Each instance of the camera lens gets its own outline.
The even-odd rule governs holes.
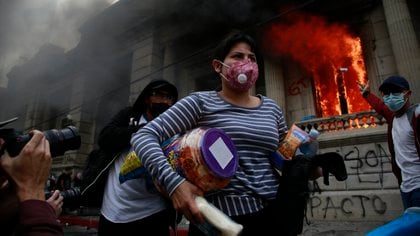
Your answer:
[[[44,131],[45,138],[49,141],[50,145],[50,149],[51,155],[53,157],[62,155],[68,150],[72,150],[77,149],[79,148],[81,143],[81,139],[77,129],[73,126],[70,126],[60,130],[55,129]]]
[[[66,190],[60,191],[60,195],[63,196],[63,200],[67,201],[76,200],[81,196],[81,192],[80,187],[73,187],[71,188]],[[50,198],[53,194],[53,192],[45,192],[45,197],[46,199]]]
[[[44,135],[50,144],[50,152],[52,157],[63,155],[66,151],[70,150],[74,150],[79,148],[81,144],[81,138],[77,128],[73,126],[69,126],[65,128],[60,130],[55,129],[44,131]],[[25,135],[20,135],[13,137],[15,138],[10,138],[10,142],[7,144],[6,148],[10,156],[14,157],[19,154],[22,149],[31,138],[30,134],[23,134]]]
[[[69,189],[68,189],[64,191],[61,191],[60,194],[62,195],[64,200],[78,199],[76,198],[80,197],[81,193],[80,188],[78,187],[74,187]]]

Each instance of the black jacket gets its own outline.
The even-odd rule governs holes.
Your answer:
[[[132,134],[136,132],[142,126],[130,124],[130,120],[138,122],[147,109],[146,99],[150,96],[153,90],[166,87],[174,97],[176,102],[178,94],[175,86],[164,80],[157,80],[151,82],[146,86],[138,97],[133,106],[127,107],[119,111],[101,131],[98,138],[99,149],[93,150],[89,155],[83,172],[83,176],[81,188],[82,202],[85,206],[95,206],[100,207],[102,203],[102,198],[108,174],[109,167],[113,164],[114,160],[118,157],[121,152],[130,147],[130,142]]]
[[[164,80],[156,80],[151,82],[146,86],[138,97],[133,106],[125,108],[115,115],[112,119],[101,131],[99,135],[98,141],[99,147],[109,154],[113,156],[128,147],[130,147],[130,141],[132,134],[138,130],[140,126],[129,125],[130,121],[130,118],[134,118],[135,121],[139,121],[140,117],[146,112],[147,108],[146,100],[151,94],[153,90],[158,89],[162,89],[164,86],[174,97],[174,101],[177,101],[178,93],[176,87],[168,82]]]
[[[92,151],[89,155],[86,162],[81,185],[81,203],[83,206],[100,207],[102,203],[102,199],[109,169],[115,160],[125,148],[130,147],[130,143],[131,135],[137,131],[142,126],[129,125],[130,119],[132,118],[137,121],[141,118],[142,113],[133,109],[133,107],[127,107],[115,115],[112,119],[102,130],[99,136],[98,143],[100,148]]]
[[[99,135],[98,140],[99,147],[112,156],[120,152],[126,148],[130,147],[130,142],[132,134],[136,132],[139,128],[139,126],[129,125],[130,119],[137,121],[141,118],[142,112],[133,110],[133,107],[127,107],[115,115],[112,119],[101,131]]]

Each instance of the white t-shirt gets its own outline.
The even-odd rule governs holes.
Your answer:
[[[108,173],[107,181],[104,192],[103,201],[101,208],[101,214],[108,220],[115,223],[126,223],[139,220],[166,209],[167,201],[154,188],[150,188],[150,180],[148,180],[144,177],[128,180],[120,184],[119,177],[120,169],[124,162],[124,160],[131,151],[133,150],[131,149],[123,153],[115,160]],[[147,123],[147,121],[143,115],[139,121],[139,124]]]
[[[105,188],[101,210],[101,214],[110,221],[116,223],[126,223],[141,219],[163,210],[166,209],[166,203],[164,199],[156,190],[152,191],[146,187],[146,178],[141,178],[128,180],[121,184],[119,181],[119,174],[121,166],[128,152],[124,152],[114,163],[114,165],[110,168],[108,176],[107,183]]]
[[[394,117],[393,123],[392,134],[395,152],[395,156],[397,164],[401,170],[402,177],[401,192],[409,192],[417,188],[420,188],[420,162],[418,153],[415,145],[414,132],[411,123],[412,116],[408,119],[406,113],[400,117]],[[415,113],[417,116],[420,112],[420,106],[417,106]]]

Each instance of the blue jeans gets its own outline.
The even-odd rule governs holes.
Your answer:
[[[420,207],[420,188],[417,188],[410,192],[405,193],[401,191],[400,190],[401,194],[404,210],[410,207]]]

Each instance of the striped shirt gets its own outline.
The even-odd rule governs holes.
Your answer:
[[[287,133],[287,126],[281,109],[273,100],[261,95],[257,95],[261,100],[261,104],[254,108],[245,108],[231,104],[220,97],[216,91],[207,91],[203,92],[195,92],[180,100],[165,112],[134,134],[131,141],[135,151],[152,176],[165,186],[170,195],[185,179],[173,170],[163,153],[159,144],[176,134],[180,134],[198,127],[207,127],[221,129],[231,138],[236,147],[239,158],[239,165],[234,177],[230,181],[229,185],[213,194],[206,196],[207,200],[230,216],[249,214],[263,209],[266,200],[274,199],[278,188],[278,177],[270,162],[269,157],[272,152],[276,150],[280,140]]]

